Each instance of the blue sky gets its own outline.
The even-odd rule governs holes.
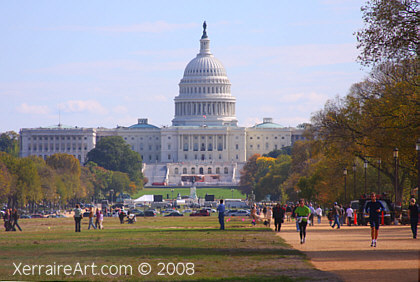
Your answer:
[[[148,118],[150,123],[158,126],[170,125],[174,115],[174,97],[178,95],[178,86],[185,67],[198,53],[203,21],[207,21],[207,32],[211,41],[211,51],[224,65],[232,85],[232,95],[237,98],[236,111],[240,126],[251,126],[267,117],[284,126],[293,126],[310,121],[311,114],[323,108],[326,100],[346,95],[351,85],[364,79],[368,73],[356,61],[357,54],[355,32],[363,27],[360,9],[364,2],[359,0],[255,1],[46,1],[4,1],[0,2],[0,33],[2,37],[0,47],[0,132],[58,124],[60,114],[61,124],[83,127],[104,127],[129,126],[136,123],[138,118]]]

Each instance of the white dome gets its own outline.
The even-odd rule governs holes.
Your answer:
[[[190,61],[186,67],[184,73],[184,78],[188,77],[205,76],[222,76],[227,77],[226,72],[224,67],[222,63],[212,55],[204,55],[198,54],[197,57]]]
[[[226,73],[226,71],[222,63],[211,54],[210,49],[210,41],[207,36],[205,28],[207,24],[203,24],[204,29],[203,34],[200,40],[200,53],[186,65],[183,77],[179,84],[179,94],[175,99],[175,117],[172,121],[174,126],[198,126],[206,125],[215,126],[237,126],[237,122],[235,114],[235,107],[236,99],[231,94],[230,90],[231,85]]]

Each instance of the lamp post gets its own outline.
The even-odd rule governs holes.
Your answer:
[[[419,138],[416,143],[417,159],[417,167],[418,171],[417,175],[418,177],[417,184],[417,188],[418,196],[417,201],[419,201],[420,199],[420,138]]]
[[[171,189],[172,197],[172,202],[173,200],[173,195],[174,189]]]
[[[367,192],[367,172],[368,162],[365,158],[364,163],[364,193],[366,196]]]
[[[397,200],[398,182],[398,148],[395,148],[393,152],[393,156],[395,161],[395,181],[394,188],[395,198],[394,196],[395,202],[395,207],[397,204]]]
[[[378,194],[382,193],[381,192],[380,183],[380,173],[381,163],[381,159],[378,159],[377,164],[378,162]]]
[[[346,179],[347,174],[347,170],[345,167],[343,171],[344,179],[344,203],[347,203],[347,199],[346,197],[347,191],[346,193],[347,188]]]
[[[114,191],[112,188],[110,191],[110,197],[111,205],[113,202],[113,195]]]
[[[354,195],[354,199],[356,199],[356,169],[357,167],[355,162],[352,167],[353,171],[353,179],[354,177],[353,181]]]
[[[233,200],[233,195],[234,189],[232,188],[231,190],[232,194],[232,198]]]

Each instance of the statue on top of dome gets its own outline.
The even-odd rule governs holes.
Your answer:
[[[204,21],[203,26],[203,32],[202,39],[205,38],[207,38],[208,37],[206,31],[207,26],[206,21]]]

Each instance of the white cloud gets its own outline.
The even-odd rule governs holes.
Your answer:
[[[48,106],[30,105],[24,103],[20,105],[15,109],[20,113],[27,114],[31,114],[44,115],[49,113],[50,111]]]
[[[103,32],[124,33],[128,32],[145,33],[153,33],[170,32],[175,30],[184,29],[189,29],[197,27],[198,23],[180,23],[182,24],[174,23],[170,23],[163,21],[157,21],[153,22],[147,22],[136,24],[123,26],[119,25],[113,26],[80,26],[76,25],[70,26],[62,26],[47,28],[47,30],[60,31],[84,31]]]
[[[119,114],[123,114],[128,112],[127,108],[124,106],[123,106],[120,105],[115,107],[111,110],[115,113]]]
[[[94,100],[71,100],[66,102],[59,105],[59,108],[65,112],[71,112],[75,113],[82,112],[87,112],[95,114],[103,115],[108,113],[108,110],[105,108],[98,102]]]

